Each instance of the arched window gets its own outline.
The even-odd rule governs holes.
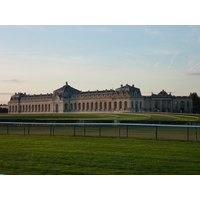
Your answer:
[[[85,108],[85,103],[82,103],[82,109],[84,112]]]
[[[187,105],[188,110],[190,106],[190,102],[188,100]]]
[[[138,112],[138,102],[136,100],[135,105],[135,111]]]
[[[87,112],[89,109],[89,103],[87,103],[86,108]]]
[[[180,103],[180,111],[181,113],[185,112],[185,103],[186,102],[182,101]]]
[[[73,104],[71,102],[71,111],[73,111]]]
[[[109,110],[111,110],[112,106],[111,107],[111,102],[109,102]]]
[[[135,102],[131,101],[131,109],[135,108],[134,107],[134,103]]]
[[[98,103],[96,101],[95,106],[95,110],[99,109],[98,108]]]
[[[114,105],[114,110],[118,109],[117,108],[117,102],[115,100]]]
[[[102,102],[100,102],[100,110],[102,110]]]
[[[69,104],[65,103],[65,111],[69,110],[68,109],[68,105]]]
[[[122,109],[122,102],[120,100],[119,105],[119,109]]]
[[[104,102],[104,110],[107,110],[107,102]]]
[[[124,104],[124,110],[127,110],[127,101],[125,101]]]
[[[81,108],[81,103],[78,103],[78,109],[80,112]]]
[[[59,110],[59,106],[60,105],[56,104],[56,112],[60,111]]]

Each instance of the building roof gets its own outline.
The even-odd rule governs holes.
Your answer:
[[[136,96],[141,96],[141,92],[139,88],[137,88],[133,85],[131,86],[127,84],[125,86],[121,85],[121,87],[116,89],[116,91],[119,91],[128,92],[128,94],[132,94]]]
[[[69,83],[67,81],[66,84],[62,87],[56,90],[54,90],[53,94],[55,95],[59,95],[57,96],[65,98],[67,97],[67,98],[72,96],[73,95],[81,93],[82,92],[74,88],[67,84]]]

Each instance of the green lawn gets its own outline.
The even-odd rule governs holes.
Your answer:
[[[99,121],[97,120],[103,121],[101,120],[116,121],[200,121],[200,115],[176,114],[171,114],[165,113],[161,114],[145,113],[147,114],[141,113],[137,113],[117,114],[118,113],[108,114],[103,113],[101,114],[88,114],[80,113],[78,114],[74,113],[72,114],[66,113],[64,114],[1,114],[0,117],[0,121],[42,121],[40,120],[47,121],[70,120],[83,120],[85,121],[90,120],[94,120]]]
[[[200,156],[199,152],[200,146],[200,142],[169,141],[127,138],[106,138],[74,136],[56,136],[52,137],[48,136],[18,135],[0,135],[0,174],[38,174],[42,175],[47,174],[63,175],[76,174],[84,175],[82,174],[130,174],[153,174],[189,174],[200,175]]]

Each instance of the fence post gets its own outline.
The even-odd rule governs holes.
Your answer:
[[[75,136],[75,124],[74,127],[74,131],[73,135]]]
[[[84,137],[86,134],[86,129],[84,124]]]
[[[189,127],[187,127],[187,141],[189,141]]]
[[[120,138],[120,126],[119,124],[118,131],[118,138]]]
[[[155,126],[155,138],[157,141],[157,126]]]
[[[101,124],[99,127],[99,137],[101,137]]]
[[[50,126],[50,136],[53,134],[51,133],[52,131],[52,126]]]
[[[7,134],[9,134],[9,125],[7,125]]]
[[[198,141],[197,134],[198,136],[197,128],[196,126],[195,130],[196,128],[196,143]]]
[[[28,136],[30,133],[30,126],[28,124]]]
[[[126,136],[128,139],[128,124],[126,127]]]
[[[54,136],[54,126],[52,126],[52,136]]]
[[[26,126],[24,126],[24,134],[25,136],[25,132]]]

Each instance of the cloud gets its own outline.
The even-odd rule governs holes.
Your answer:
[[[197,63],[197,64],[191,67],[190,68],[187,72],[189,72],[195,69],[195,68],[199,68],[200,67],[200,63]]]
[[[161,33],[159,31],[153,30],[155,31],[149,30],[146,26],[145,29],[144,29],[147,34],[154,35],[159,35]]]
[[[12,52],[6,51],[8,52],[4,51],[0,51],[0,54],[37,54],[40,52]]]
[[[196,76],[200,76],[200,72],[196,72],[198,73],[188,73],[188,75]]]
[[[9,96],[14,94],[12,93],[0,93],[0,95],[9,95]]]
[[[180,52],[176,52],[172,57],[168,66],[168,68],[170,68],[176,57],[179,53]]]
[[[0,82],[7,83],[11,82],[14,83],[22,83],[27,81],[16,79],[10,79],[8,80],[1,80]]]

